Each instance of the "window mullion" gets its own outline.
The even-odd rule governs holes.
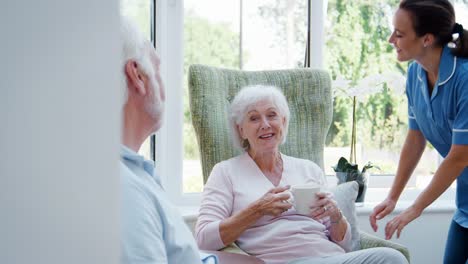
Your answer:
[[[183,121],[183,101],[179,99],[183,97],[183,5],[182,1],[157,1],[156,16],[157,21],[156,26],[156,42],[161,60],[161,75],[164,81],[166,94],[166,101],[164,119],[164,124],[157,134],[158,141],[156,145],[156,151],[158,159],[156,166],[157,171],[161,177],[164,186],[172,201],[177,203],[180,199],[182,194],[182,189],[183,141],[182,135]]]

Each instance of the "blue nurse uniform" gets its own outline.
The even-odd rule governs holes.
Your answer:
[[[408,99],[409,127],[411,129],[421,131],[424,136],[444,158],[450,151],[452,144],[461,145],[468,145],[468,58],[461,58],[454,56],[448,48],[444,48],[441,57],[439,68],[439,75],[431,93],[429,93],[426,71],[418,64],[414,62],[409,66],[406,91]],[[465,168],[457,179],[457,195],[456,200],[457,210],[454,216],[454,221],[463,227],[468,228],[468,168]]]

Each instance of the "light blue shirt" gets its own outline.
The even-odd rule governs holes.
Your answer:
[[[177,209],[171,204],[161,184],[160,178],[154,174],[154,163],[145,159],[127,147],[122,146],[120,167],[121,175],[122,222],[121,243],[122,247],[121,264],[152,264],[167,263],[182,264],[202,263],[194,238]],[[211,255],[204,258],[205,263],[217,263],[216,257]]]
[[[444,48],[439,66],[439,74],[431,95],[429,93],[426,71],[417,63],[412,63],[408,70],[408,75],[406,91],[408,99],[409,127],[414,130],[420,130],[427,139],[443,157],[446,157],[450,150],[452,144],[461,145],[468,145],[468,59],[453,56],[448,48]],[[457,179],[457,195],[456,200],[457,210],[453,219],[463,227],[468,228],[468,170],[466,167]]]

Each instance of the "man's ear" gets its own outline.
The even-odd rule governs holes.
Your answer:
[[[143,78],[142,72],[138,64],[135,60],[128,60],[126,64],[125,65],[125,73],[128,85],[129,85],[128,89],[135,89],[135,92],[142,94],[140,95],[144,95],[146,94],[145,85]]]

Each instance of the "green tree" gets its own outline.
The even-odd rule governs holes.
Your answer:
[[[225,23],[214,23],[198,16],[193,11],[188,10],[185,16],[184,37],[184,76],[187,76],[189,66],[193,64],[202,64],[220,67],[235,68],[239,68],[239,60],[238,51],[239,35],[231,30],[229,25]],[[186,88],[184,93],[184,147],[185,159],[199,159],[199,155],[198,146],[192,124],[191,115],[189,107],[189,101],[188,88]],[[187,80],[186,78],[184,87],[187,87]]]
[[[407,64],[398,63],[395,57],[394,48],[387,42],[392,30],[390,24],[394,11],[400,0],[389,0],[381,2],[370,0],[329,0],[328,5],[326,29],[325,67],[330,73],[333,80],[340,76],[349,80],[354,85],[365,77],[386,72],[398,72],[402,74],[406,73]],[[403,135],[406,129],[407,117],[405,96],[394,93],[386,87],[383,92],[370,96],[363,102],[359,102],[357,109],[358,135],[358,140],[367,147],[379,149],[395,150],[402,145]],[[289,18],[280,15],[285,6],[291,5],[294,1],[297,9],[307,10],[307,1],[295,1],[270,0],[263,6],[259,8],[259,15],[266,17],[271,20],[273,27],[277,28],[276,33],[279,45],[287,44],[287,20],[295,21],[295,32],[297,41],[303,41],[305,47],[305,37],[304,24],[300,22],[305,13],[295,12],[291,13]],[[350,140],[352,103],[351,98],[336,97],[333,102],[334,110],[333,122],[326,140],[328,146],[349,146]]]
[[[387,40],[391,33],[389,26],[393,7],[397,6],[399,0],[389,0],[385,2],[378,2],[366,0],[351,1],[347,0],[330,0],[328,16],[331,26],[327,29],[328,33],[326,55],[326,65],[334,80],[339,74],[355,84],[364,77],[388,71],[398,71],[404,74],[407,67],[396,61],[393,47],[390,46]],[[360,139],[368,146],[379,148],[400,145],[399,138],[394,137],[406,128],[406,116],[400,110],[404,100],[402,95],[396,95],[386,89],[381,93],[370,96],[366,102],[359,103],[357,116]],[[338,145],[343,142],[343,133],[347,139],[350,132],[349,119],[351,99],[334,100],[334,120],[326,142],[332,145]],[[341,130],[346,129],[346,133]]]
[[[289,0],[270,0],[265,2],[265,4],[258,7],[258,12],[261,18],[269,22],[269,24],[273,26],[276,32],[275,37],[275,42],[270,44],[280,47],[283,52],[283,56],[287,58],[286,65],[302,66],[304,62],[304,56],[295,57],[296,51],[298,48],[301,52],[305,52],[305,47],[307,32],[307,10],[306,5],[307,1]]]

